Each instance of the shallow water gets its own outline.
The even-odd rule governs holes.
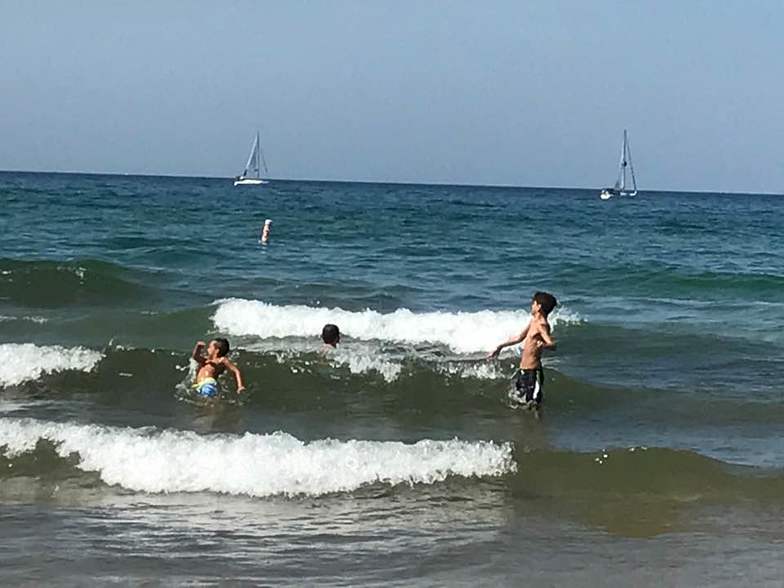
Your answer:
[[[775,196],[643,193],[636,198],[601,202],[593,192],[576,190],[289,182],[239,190],[225,180],[2,173],[0,229],[8,236],[0,260],[0,571],[3,583],[211,582],[221,578],[281,584],[392,584],[681,585],[779,584],[784,581],[780,521],[784,502],[784,337],[778,327],[784,318],[784,199]],[[516,356],[510,351],[496,364],[482,360],[489,348],[524,326],[531,293],[550,289],[561,303],[552,320],[559,351],[546,357],[546,402],[541,418],[509,407],[506,398]],[[229,380],[219,404],[207,407],[186,394],[192,342],[219,334],[229,336],[249,391],[238,399]],[[345,336],[339,351],[320,355],[318,335],[324,322],[337,322]],[[259,246],[258,234],[265,218],[273,218],[271,243]]]

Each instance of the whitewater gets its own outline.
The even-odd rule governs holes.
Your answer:
[[[528,323],[530,316],[529,311],[429,312],[417,313],[403,307],[387,314],[369,309],[357,313],[339,308],[326,308],[297,305],[280,306],[257,300],[237,299],[216,300],[217,308],[212,318],[215,328],[231,335],[255,336],[260,338],[317,337],[326,323],[336,323],[345,335],[362,341],[377,340],[408,344],[442,344],[455,352],[464,354],[490,351],[501,341],[521,331]],[[555,329],[560,324],[579,324],[583,319],[566,309],[558,309],[549,319]]]
[[[35,450],[40,441],[50,441],[61,458],[78,455],[77,467],[82,470],[98,472],[104,483],[142,492],[211,492],[258,497],[278,495],[293,496],[319,496],[330,493],[351,491],[371,484],[398,485],[433,484],[454,476],[469,478],[495,477],[517,471],[510,443],[423,440],[413,443],[326,439],[304,442],[286,433],[227,435],[202,435],[189,431],[123,428],[67,423],[44,422],[32,419],[0,418],[0,453],[12,459]]]
[[[0,344],[0,386],[12,386],[35,380],[44,375],[71,370],[88,372],[95,368],[104,355],[100,352],[82,347],[42,346],[29,343],[27,344]]]

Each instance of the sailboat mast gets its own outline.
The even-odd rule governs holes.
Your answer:
[[[627,131],[628,130],[624,129],[623,137],[621,162],[623,178],[622,183],[622,189],[624,192],[626,188],[627,172],[627,162],[626,158],[627,140]]]
[[[256,177],[260,177],[259,156],[260,145],[259,140],[259,133],[257,129],[255,144],[255,165]]]
[[[618,174],[618,178],[616,182],[616,189],[622,192],[625,190],[626,179],[625,166],[625,138],[622,144],[620,157]],[[625,130],[624,132],[624,138],[625,136]]]
[[[632,190],[635,194],[637,191],[636,178],[635,176],[630,147],[628,140],[625,140],[626,149],[626,153],[628,158],[628,168],[629,166],[632,182]]]

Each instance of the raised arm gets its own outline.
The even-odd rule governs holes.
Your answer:
[[[204,356],[202,352],[206,344],[204,341],[198,341],[195,345],[192,354],[192,359],[196,361],[199,366],[203,366],[205,362]]]
[[[238,369],[236,365],[226,358],[224,358],[224,364],[227,369],[232,372],[235,378],[237,387],[237,393],[240,394],[245,388],[240,370]]]
[[[512,337],[506,341],[500,344],[489,354],[488,353],[487,359],[495,359],[503,348],[517,344],[523,341],[527,335],[528,331],[530,327],[530,322],[521,332],[519,335]]]

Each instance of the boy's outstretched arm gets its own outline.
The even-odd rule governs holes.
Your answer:
[[[224,359],[224,364],[228,370],[232,372],[235,377],[237,388],[237,393],[240,394],[245,388],[239,368],[228,359]]]
[[[530,327],[530,322],[522,331],[519,335],[515,336],[500,344],[489,354],[488,353],[487,359],[495,359],[503,348],[513,345],[517,344],[523,341],[527,335],[528,331]]]
[[[192,359],[196,361],[199,366],[202,366],[205,362],[204,355],[203,357],[202,351],[207,344],[203,341],[197,341],[193,350],[192,355]]]

